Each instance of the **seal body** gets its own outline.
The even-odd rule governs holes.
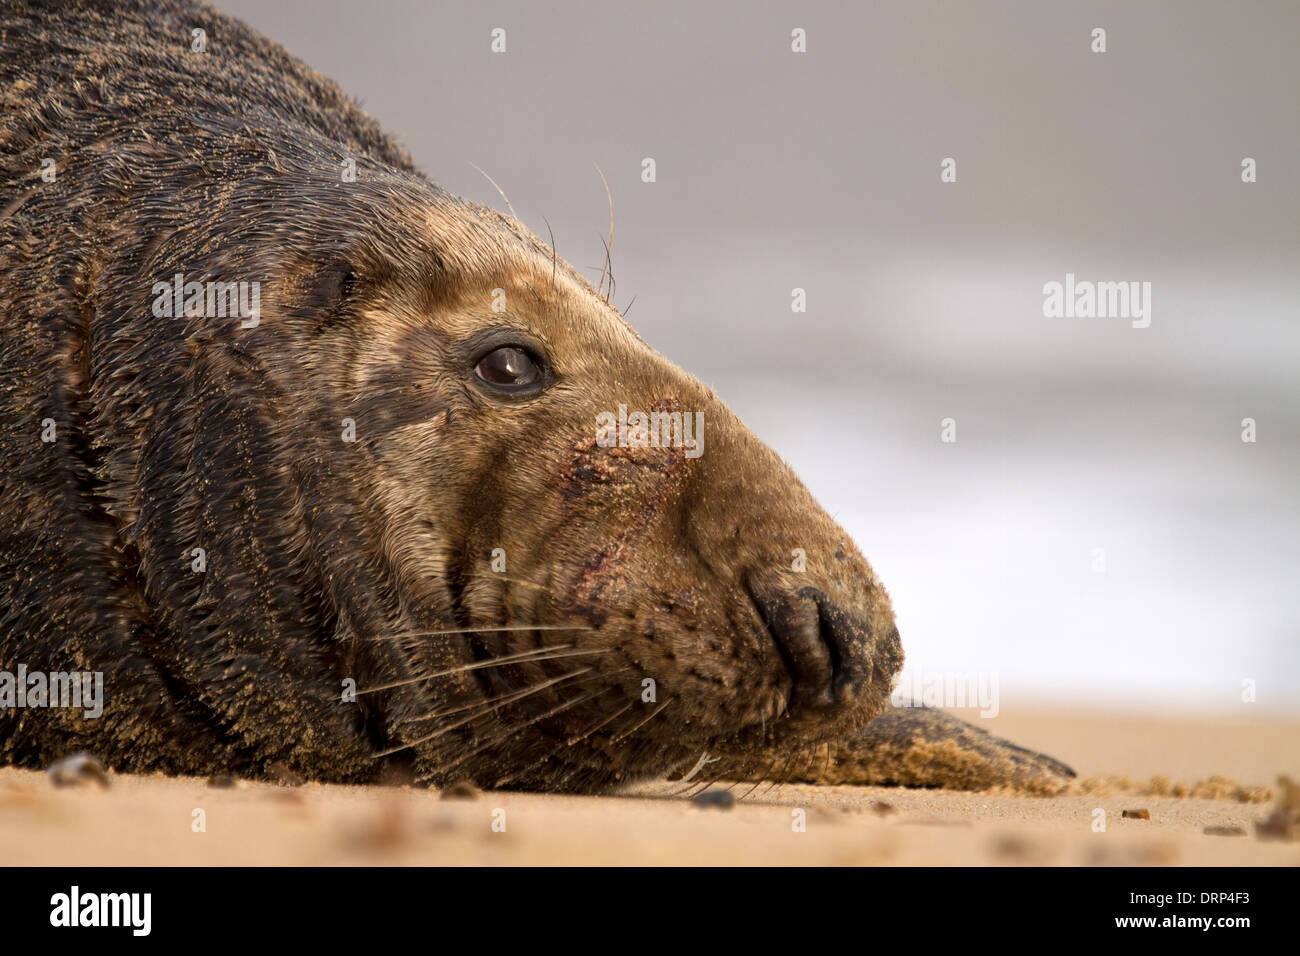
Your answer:
[[[736,774],[861,733],[884,708],[902,655],[888,596],[863,557],[776,454],[757,440],[710,390],[652,350],[583,278],[518,222],[439,190],[336,86],[245,26],[200,4],[132,1],[8,5],[0,15],[0,306],[0,501],[0,668],[102,677],[102,713],[45,705],[0,709],[0,758],[32,766],[87,749],[118,770],[263,774],[276,764],[321,781],[369,781],[398,766],[427,782],[590,790],[684,766],[708,751],[730,754]]]

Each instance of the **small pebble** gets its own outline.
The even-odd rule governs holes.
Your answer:
[[[236,788],[238,785],[238,779],[232,775],[227,774],[211,775],[207,780],[207,786],[211,788],[224,789]]]
[[[695,806],[725,810],[731,809],[736,803],[734,794],[729,790],[723,789],[719,790],[707,790],[693,797],[691,801]]]
[[[1121,813],[1123,818],[1149,820],[1150,816],[1149,811],[1145,809],[1140,809],[1136,810],[1125,810]]]
[[[959,827],[968,827],[972,826],[972,821],[968,820],[946,818],[934,816],[924,816],[905,819],[900,823],[911,825]]]
[[[993,849],[995,855],[1012,858],[1027,858],[1033,854],[1033,844],[1022,837],[1010,834],[1001,834],[994,840]]]
[[[1236,826],[1215,825],[1211,826],[1206,826],[1202,832],[1208,835],[1225,836],[1245,836],[1246,832],[1243,828]]]
[[[462,780],[443,788],[440,795],[441,800],[475,800],[480,797],[481,791],[471,780]]]
[[[55,787],[76,787],[93,781],[106,790],[111,786],[107,770],[99,759],[86,752],[81,752],[57,760],[47,768],[47,776]]]

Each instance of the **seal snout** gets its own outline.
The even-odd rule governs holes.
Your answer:
[[[795,589],[751,589],[751,595],[792,681],[788,709],[792,717],[831,718],[867,694],[873,683],[879,683],[882,674],[874,653],[876,643],[869,617],[836,602],[817,587],[806,586]],[[893,628],[884,638],[887,645],[897,646],[897,632]],[[884,657],[891,658],[890,647],[886,645]]]

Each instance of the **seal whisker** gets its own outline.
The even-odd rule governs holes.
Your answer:
[[[725,777],[725,770],[720,773],[716,773],[710,776],[702,777],[703,783],[689,783],[684,787],[674,792],[671,796],[682,797],[689,793],[688,799],[705,790]],[[708,755],[707,751],[702,756],[695,769],[683,780],[687,780],[707,763],[714,763],[723,760],[723,754],[706,761],[705,759]]]
[[[677,698],[669,698],[649,715],[634,726],[628,730],[620,734],[612,739],[611,743],[618,743],[626,739],[644,726],[666,709]]]
[[[600,281],[597,292],[603,288],[606,271],[608,269],[611,279],[610,295],[603,296],[607,304],[613,292],[612,269],[611,253],[614,236],[614,209],[612,195],[606,178],[598,164],[593,163],[600,176],[606,192],[609,206],[610,226],[608,242],[605,243],[605,263],[602,269]]]
[[[480,661],[368,688],[356,692],[357,696],[383,691],[418,683],[440,677],[449,676],[470,671],[513,663],[533,663],[569,657],[612,653],[612,649],[598,648],[565,652],[566,646],[559,648],[541,648],[530,651],[484,661]]]
[[[628,702],[625,706],[614,713],[598,722],[597,724],[575,737],[571,737],[566,741],[566,745],[571,746],[582,741],[601,728],[623,714],[635,704],[635,700]]]
[[[767,776],[776,764],[779,757],[774,757],[768,764],[751,787],[737,799],[743,800],[752,794]]]
[[[415,630],[396,632],[375,636],[371,641],[393,640],[403,637],[417,637],[519,631],[590,631],[596,629],[588,625],[577,626],[557,625],[503,625],[436,630]]]
[[[380,752],[374,755],[376,759],[405,750],[439,737],[495,710],[503,703],[509,703],[519,700],[577,676],[589,672],[592,668],[582,668],[577,671],[552,679],[518,692],[508,701],[495,701],[478,711],[422,737]]]
[[[509,704],[523,695],[520,689],[514,689],[495,697],[482,700],[477,700],[467,704],[440,711],[433,711],[420,715],[405,717],[394,723],[400,725],[435,719],[448,716],[483,705]],[[600,673],[592,676],[603,678],[630,668],[621,668],[614,671]],[[550,660],[555,658],[537,658],[522,662],[529,663]],[[570,677],[592,670],[591,668],[586,668],[565,676]],[[590,677],[578,684],[584,684],[593,678]],[[557,657],[570,656],[574,655],[557,655]],[[522,690],[531,690],[527,688]]]
[[[417,722],[433,720],[446,717],[476,708],[483,708],[479,713],[484,713],[496,706],[510,703],[531,692],[533,688],[525,688],[508,691],[497,696],[442,710],[433,710],[420,715],[405,717],[395,722],[396,725],[407,725]]]
[[[599,696],[601,692],[593,693],[564,703],[546,712],[521,723],[512,726],[503,734],[495,738],[483,742],[472,750],[465,753],[454,761],[439,768],[441,773],[445,773],[451,770],[490,747],[494,747],[509,739],[521,730],[570,708],[586,702]],[[426,774],[417,779],[421,781],[427,781],[431,776]]]
[[[687,799],[692,799],[696,796],[706,791],[723,778],[722,773],[702,778],[702,781],[691,785],[673,796],[681,796]],[[687,796],[685,790],[693,791]]]
[[[508,198],[502,189],[495,181],[492,177],[474,163],[470,163],[477,171],[487,179],[500,195],[510,212],[512,217],[518,220],[519,218],[517,214],[514,210]]]
[[[604,237],[601,237],[602,244],[605,248],[606,252],[606,266],[602,266],[602,273],[608,265],[609,271],[610,291],[604,295],[604,301],[608,304],[612,306],[610,299],[614,292],[616,286],[612,269],[612,262],[610,262],[610,246]]]
[[[498,787],[515,779],[544,764],[563,750],[584,738],[609,721],[610,718],[604,718],[600,722],[577,737],[572,737],[560,743],[549,751],[541,758],[520,769],[497,779],[492,786]],[[619,689],[611,685],[596,693],[592,699],[596,699],[610,691]],[[617,712],[614,716],[625,711],[626,707]],[[620,670],[627,670],[631,668],[624,668]]]
[[[786,760],[781,763],[780,769],[773,777],[771,781],[763,791],[762,795],[765,796],[774,788],[782,783],[787,782],[787,775],[790,771],[791,765],[798,757],[798,753],[791,753]]]
[[[710,755],[706,748],[702,753],[690,771],[680,779],[684,783],[691,781],[704,767],[708,762],[715,762],[718,758],[714,758],[710,761]]]
[[[739,772],[733,774],[734,778],[731,783],[726,789],[733,790],[743,782],[749,779],[748,774],[758,758],[756,755],[751,755],[744,759]]]
[[[554,290],[555,284],[557,264],[557,252],[553,232],[548,220],[544,216],[543,219],[547,226],[552,252],[552,290]]]

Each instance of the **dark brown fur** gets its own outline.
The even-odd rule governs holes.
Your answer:
[[[516,221],[443,193],[334,85],[243,25],[204,6],[164,2],[7,4],[0,13],[0,323],[0,498],[0,669],[104,671],[106,706],[98,721],[58,708],[0,711],[0,759],[38,767],[74,749],[90,749],[117,770],[265,774],[273,763],[322,781],[375,781],[393,761],[409,763],[423,781],[595,790],[627,778],[689,767],[703,751],[728,754],[732,776],[792,773],[825,745],[856,755],[862,782],[973,785],[1066,775],[1056,762],[1012,748],[937,712],[911,711],[877,723],[902,656],[887,595],[860,554],[785,466],[709,390],[651,350],[580,276]],[[594,441],[594,415],[619,406],[704,412],[706,453],[601,447]],[[152,286],[178,272],[189,281],[260,281],[263,314],[253,329],[233,319],[155,317]],[[485,393],[472,376],[475,352],[499,337],[530,342],[554,366],[552,387],[524,400]],[[984,775],[910,759],[939,737],[983,756]],[[192,29],[206,30],[207,53],[190,51]],[[509,574],[490,569],[495,547],[508,554]],[[192,549],[207,550],[207,570],[191,571]],[[355,159],[356,182],[342,182],[340,162]],[[790,569],[794,548],[808,553],[807,571]],[[43,158],[56,160],[56,182],[40,178]],[[39,440],[44,420],[56,423],[56,442]],[[341,441],[344,419],[355,421],[356,442]]]

